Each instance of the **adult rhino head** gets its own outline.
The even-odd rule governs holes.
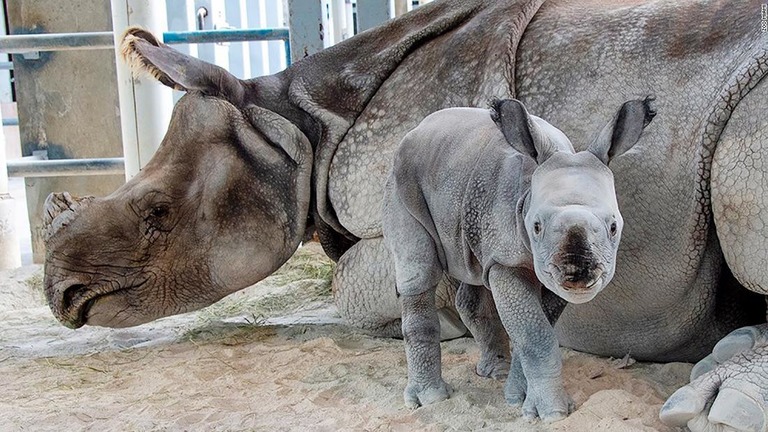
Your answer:
[[[137,69],[173,88],[187,92],[176,105],[168,131],[154,157],[137,176],[107,197],[81,199],[59,192],[49,196],[45,208],[47,223],[45,293],[52,311],[63,324],[75,328],[85,324],[113,327],[138,325],[164,316],[199,309],[266,277],[289,258],[305,235],[316,228],[325,249],[333,259],[357,240],[338,221],[327,199],[329,167],[336,147],[382,84],[406,57],[424,43],[456,28],[479,10],[484,3],[480,0],[450,0],[429,6],[300,61],[279,74],[242,81],[218,67],[177,52],[140,28],[129,29],[122,41],[123,56]]]
[[[45,292],[54,315],[67,326],[76,327],[86,324],[121,327],[139,324],[156,318],[201,308],[272,273],[292,254],[304,236],[308,211],[313,154],[308,138],[288,119],[247,101],[248,85],[220,68],[176,54],[160,46],[150,34],[135,29],[125,37],[124,49],[134,60],[143,62],[145,70],[167,85],[187,91],[175,107],[170,126],[157,154],[135,178],[105,198],[76,199],[65,193],[50,194],[45,205],[47,226]]]

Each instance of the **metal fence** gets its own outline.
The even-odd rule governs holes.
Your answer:
[[[114,32],[90,32],[85,33],[32,34],[28,35],[13,35],[0,37],[0,53],[19,55],[29,58],[38,58],[40,52],[97,49],[114,49]],[[125,168],[124,158],[92,158],[90,159],[60,159],[56,160],[36,159],[8,160],[7,164],[8,176],[15,177],[72,176],[122,174]],[[286,63],[290,64],[290,51],[289,30],[284,28],[274,29],[230,29],[171,32],[163,32],[163,41],[167,44],[206,43],[279,40],[284,42],[286,59]],[[2,126],[17,126],[19,122],[18,118],[7,118],[2,120]],[[12,69],[12,63],[4,63],[7,69]]]
[[[286,65],[290,65],[292,58],[297,59],[352,36],[355,32],[364,30],[389,19],[388,6],[394,5],[394,13],[402,13],[405,9],[406,0],[354,0],[285,0],[290,12],[290,31],[286,28],[269,28],[249,29],[219,28],[200,30],[205,26],[199,25],[196,31],[173,31],[163,32],[163,41],[167,44],[204,44],[259,41],[282,41]],[[82,32],[78,33],[27,34],[0,36],[0,54],[11,54],[30,59],[39,58],[41,52],[52,51],[114,49],[114,32]],[[136,169],[133,153],[131,157],[119,158],[46,160],[25,158],[8,162],[8,175],[18,177],[114,174],[124,167],[129,171]],[[6,118],[2,120],[2,126],[19,126],[18,118]],[[1,61],[0,70],[13,70],[13,62]],[[430,0],[408,1],[408,10]],[[210,0],[211,5],[218,4],[222,0]],[[325,34],[316,32],[319,27]],[[402,11],[397,12],[399,3]],[[240,23],[248,23],[247,18]]]

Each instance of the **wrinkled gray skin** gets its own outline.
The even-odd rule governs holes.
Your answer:
[[[443,273],[461,282],[456,305],[462,318],[480,343],[482,354],[478,374],[502,375],[507,367],[505,328],[514,348],[512,370],[507,379],[505,397],[509,403],[521,406],[526,417],[553,421],[567,417],[573,405],[564,388],[561,376],[562,364],[556,335],[540,302],[546,300],[546,290],[571,303],[584,303],[595,297],[613,277],[623,223],[615,195],[612,173],[605,164],[629,150],[637,141],[641,132],[655,114],[646,101],[628,101],[585,152],[574,153],[572,144],[562,132],[538,117],[529,115],[519,100],[495,101],[493,111],[476,108],[450,108],[431,115],[405,137],[395,154],[393,169],[386,186],[382,224],[385,242],[391,250],[395,261],[397,288],[402,304],[402,327],[408,364],[408,383],[404,394],[406,405],[413,407],[446,399],[452,390],[441,377],[440,351],[435,291]],[[559,309],[553,311],[556,316],[566,304],[560,300]]]
[[[484,106],[489,99],[514,97],[559,128],[576,144],[588,142],[621,102],[647,94],[657,94],[660,113],[632,151],[611,161],[618,200],[626,222],[611,288],[586,304],[567,306],[556,327],[560,344],[592,353],[659,361],[696,361],[713,354],[698,370],[705,373],[666,405],[662,418],[675,425],[689,421],[697,431],[724,421],[739,430],[766,424],[768,349],[765,339],[765,295],[768,290],[768,201],[764,198],[768,185],[764,162],[768,157],[768,116],[764,115],[768,98],[768,35],[759,30],[760,1],[662,0],[450,0],[438,1],[297,63],[278,75],[241,81],[214,67],[153,43],[150,36],[138,33],[126,51],[166,84],[189,92],[177,106],[171,127],[157,154],[142,173],[110,197],[81,201],[61,194],[52,196],[48,209],[51,225],[46,262],[45,289],[54,314],[68,325],[133,325],[204,306],[263,278],[288,257],[307,231],[317,230],[327,253],[340,261],[334,281],[339,309],[351,324],[393,336],[400,327],[392,260],[381,238],[380,209],[394,150],[404,135],[430,113],[452,106]],[[448,310],[454,295],[448,282],[437,290],[438,307]],[[736,328],[755,324],[762,326],[722,339]],[[734,390],[728,397],[715,397],[720,388]],[[728,403],[744,408],[734,417]]]

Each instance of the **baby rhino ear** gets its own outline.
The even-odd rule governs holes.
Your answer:
[[[656,97],[649,95],[643,100],[631,100],[624,103],[616,115],[602,130],[598,136],[589,146],[587,150],[595,155],[606,165],[615,157],[625,153],[637,143],[645,127],[649,125],[656,114],[656,110],[651,106]]]
[[[491,118],[498,125],[506,140],[512,147],[521,153],[531,157],[541,164],[557,151],[557,147],[551,142],[535,123],[521,102],[514,99],[494,99],[491,103]]]

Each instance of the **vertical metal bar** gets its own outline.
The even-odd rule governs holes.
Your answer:
[[[356,27],[354,9],[353,10],[352,0],[345,0],[345,21],[347,25],[347,31],[348,37],[353,37],[356,33]]]
[[[213,22],[213,28],[216,29],[224,28],[227,24],[226,17],[226,2],[223,0],[210,0],[212,10],[209,12]],[[230,45],[227,43],[217,43],[213,45],[213,50],[214,56],[213,63],[229,70],[231,69],[230,62]]]
[[[259,48],[261,63],[262,75],[268,75],[271,71],[271,60],[269,54],[269,44],[266,42],[259,42]],[[266,0],[258,0],[258,16],[259,18],[258,27],[266,27],[268,22],[267,9]]]
[[[10,80],[10,72],[7,70],[12,69],[13,64],[9,62],[9,58],[7,54],[0,54],[0,62],[3,64],[0,67],[0,103],[12,102],[12,94]],[[0,2],[0,36],[6,36],[5,14],[4,5]]]
[[[275,5],[276,11],[275,17],[277,26],[287,28],[288,25],[287,20],[288,15],[287,12],[287,0],[278,0]],[[290,46],[289,36],[284,39],[283,53],[280,57],[279,69],[283,70],[291,65]]]
[[[294,62],[302,59],[307,56],[318,52],[323,49],[322,30],[322,9],[320,0],[288,0],[289,8],[289,19],[291,54],[291,60]]]
[[[238,47],[242,57],[242,63],[243,71],[242,78],[248,78],[253,76],[251,69],[250,51],[248,42],[241,42]],[[238,26],[241,28],[248,28],[249,24],[248,22],[247,5],[247,0],[239,0],[238,2],[237,13],[240,21]]]
[[[15,225],[16,219],[14,216],[14,201],[12,197],[9,193],[7,168],[6,161],[6,143],[2,127],[0,127],[0,270],[15,268],[21,266],[21,255],[19,239]]]
[[[120,58],[120,38],[128,26],[139,25],[161,36],[167,29],[167,21],[165,7],[165,2],[150,0],[112,0],[113,25],[115,41],[118,89],[120,103],[122,134],[126,171],[126,179],[132,178],[150,160],[161,141],[169,124],[173,103],[171,90],[152,79],[146,77],[132,78],[130,69]]]
[[[323,44],[324,48],[330,47],[333,43],[333,35],[331,27],[330,12],[330,5],[328,0],[321,0],[321,26],[323,34],[322,36]]]
[[[347,26],[346,21],[345,4],[344,0],[332,0],[331,5],[332,13],[333,35],[333,43],[336,44],[342,41],[348,37],[346,31]]]
[[[394,0],[394,9],[395,17],[398,17],[404,14],[408,11],[407,6],[407,2],[410,0]]]
[[[358,30],[360,32],[367,30],[382,24],[389,19],[389,0],[357,0]]]
[[[286,62],[286,66],[290,66],[292,62],[291,55],[291,48],[290,39],[285,39],[284,44],[285,56]]]

